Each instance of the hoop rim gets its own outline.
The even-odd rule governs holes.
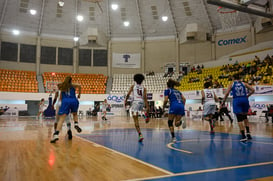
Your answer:
[[[226,8],[224,7],[219,6],[217,9],[217,12],[223,14],[231,13],[235,13],[238,11],[236,10],[223,11],[222,12],[223,8]],[[228,9],[227,7],[226,9]]]

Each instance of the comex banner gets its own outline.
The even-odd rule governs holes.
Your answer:
[[[245,36],[243,37],[235,38],[223,40],[219,40],[218,43],[219,46],[224,46],[238,44],[246,43],[247,41],[247,36]]]
[[[141,57],[140,53],[134,53],[136,54],[128,53],[113,53],[112,66],[112,67],[121,68],[140,68]]]

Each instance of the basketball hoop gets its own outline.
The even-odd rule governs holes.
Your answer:
[[[46,85],[45,89],[46,87],[46,92],[50,93],[51,94],[55,92],[57,89],[58,91],[58,84],[61,82],[53,81],[46,81]]]
[[[238,11],[222,7],[218,7],[217,10],[221,23],[221,24],[223,31],[232,31],[232,29],[235,25],[236,27],[237,21]]]

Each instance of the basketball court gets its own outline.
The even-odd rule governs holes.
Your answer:
[[[219,78],[220,66],[244,62],[254,59],[254,54],[263,58],[267,56],[264,52],[273,53],[273,45],[251,48],[271,40],[273,27],[273,0],[116,0],[62,0],[52,1],[20,0],[16,1],[0,0],[0,70],[6,73],[6,77],[1,77],[0,88],[0,104],[16,105],[10,111],[9,115],[0,115],[0,181],[53,181],[57,180],[74,181],[117,181],[121,180],[132,181],[142,180],[231,181],[273,181],[273,123],[255,115],[250,120],[250,131],[253,139],[240,143],[241,134],[236,120],[232,125],[226,118],[215,127],[215,133],[210,133],[209,123],[202,120],[202,112],[192,108],[200,102],[200,86],[205,78],[205,69],[213,67],[210,73]],[[193,78],[198,78],[200,85],[187,83],[178,89],[186,93],[191,107],[186,128],[175,128],[176,143],[171,142],[167,118],[151,118],[148,124],[140,117],[140,128],[144,138],[144,142],[139,142],[133,118],[125,116],[124,98],[133,80],[132,75],[136,73],[146,73],[145,83],[152,106],[162,106],[166,81],[170,77],[178,80],[178,74],[182,74],[180,81],[197,64],[205,67],[200,80],[197,74]],[[68,75],[72,76],[76,83],[82,84],[79,113],[79,125],[82,129],[82,133],[77,133],[72,122],[73,140],[68,140],[66,124],[63,125],[59,140],[53,144],[49,142],[52,138],[55,112],[52,108],[52,97],[59,83]],[[107,114],[108,121],[101,120],[101,113],[91,114],[91,107],[100,109],[100,104],[107,96],[111,97],[112,111]],[[37,104],[45,95],[48,100],[48,106],[43,117],[35,118]],[[256,95],[256,101],[264,105],[272,102],[272,92],[262,98]],[[221,92],[222,96],[228,83],[226,76]],[[272,75],[267,75],[268,82],[272,84]],[[20,110],[31,114],[19,115]]]
[[[73,139],[68,141],[64,125],[60,140],[55,144],[49,144],[53,131],[53,120],[47,119],[37,121],[33,118],[11,118],[4,122],[1,116],[1,152],[1,176],[1,180],[12,180],[20,178],[34,180],[42,175],[46,179],[64,177],[68,180],[79,179],[95,178],[97,180],[212,180],[252,180],[257,179],[272,180],[273,159],[272,152],[273,145],[272,132],[272,126],[257,122],[251,123],[251,127],[253,135],[253,140],[243,143],[239,142],[240,137],[237,123],[231,126],[228,121],[216,127],[215,134],[210,134],[208,124],[200,120],[187,120],[187,129],[176,129],[177,143],[171,143],[166,119],[152,119],[147,125],[140,117],[140,125],[144,138],[143,142],[139,143],[132,119],[121,117],[112,117],[107,121],[98,120],[94,117],[90,118],[83,118],[80,123],[84,133],[79,134],[73,129]],[[260,131],[261,126],[266,132]]]

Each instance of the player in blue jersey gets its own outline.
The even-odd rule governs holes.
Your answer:
[[[77,84],[72,84],[72,78],[69,76],[65,78],[64,82],[59,85],[59,89],[61,92],[61,98],[62,102],[61,106],[59,110],[59,119],[56,131],[55,132],[51,141],[51,143],[55,143],[59,138],[58,136],[61,129],[64,121],[67,115],[71,112],[73,116],[74,124],[74,128],[79,132],[81,132],[81,128],[78,125],[78,118],[77,114],[79,105],[79,102],[77,98],[76,97],[76,90],[78,87],[79,91],[78,98],[80,98],[81,92],[81,86]]]
[[[164,92],[164,96],[163,111],[165,110],[166,105],[169,99],[170,104],[168,118],[168,124],[172,138],[172,142],[176,142],[176,138],[175,138],[173,122],[175,121],[175,126],[178,127],[182,124],[181,118],[185,115],[185,111],[184,107],[186,100],[185,98],[180,91],[174,88],[174,86],[180,86],[180,83],[174,80],[170,79],[169,79],[167,83],[168,90],[167,88]],[[183,128],[187,127],[184,124],[186,123],[184,120],[183,125]]]
[[[230,84],[224,98],[223,103],[224,104],[230,92],[232,92],[233,100],[233,111],[237,118],[238,124],[242,135],[242,139],[239,141],[244,142],[248,140],[246,139],[252,139],[251,135],[250,134],[249,124],[247,116],[249,105],[248,97],[252,95],[255,91],[249,84],[240,81],[240,75],[238,74],[234,74],[236,75],[233,75],[234,80],[232,84]],[[245,135],[245,128],[246,130],[247,135]],[[249,93],[247,93],[247,88],[249,91]]]

